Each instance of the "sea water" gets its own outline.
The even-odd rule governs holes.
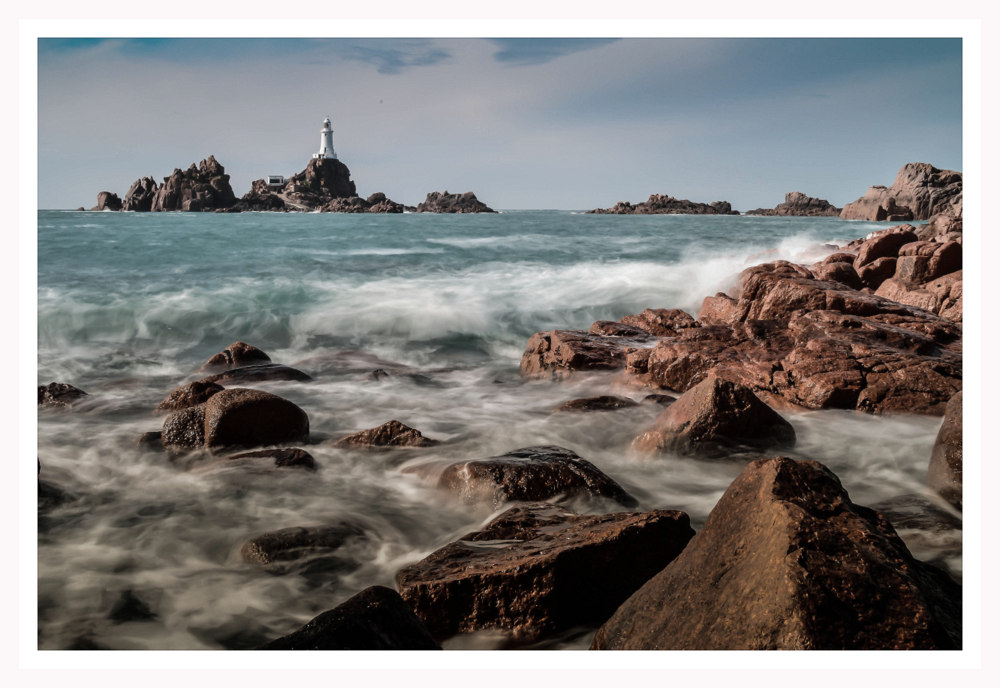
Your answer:
[[[393,587],[396,571],[489,521],[492,508],[465,505],[402,466],[482,458],[525,446],[551,444],[567,447],[594,463],[640,501],[640,509],[665,508],[687,511],[696,530],[743,465],[666,456],[652,460],[629,453],[629,441],[652,423],[660,409],[651,403],[618,412],[552,415],[552,408],[568,399],[612,393],[640,400],[645,391],[616,387],[613,375],[579,375],[564,383],[520,379],[519,360],[532,333],[555,328],[580,328],[651,308],[681,308],[696,316],[703,297],[732,288],[741,268],[779,258],[810,264],[841,244],[887,225],[831,219],[724,216],[610,216],[561,211],[517,211],[480,215],[227,214],[40,211],[38,217],[38,383],[68,382],[90,394],[74,411],[38,411],[39,476],[75,498],[39,517],[38,550],[38,642],[41,649],[248,649],[285,634],[372,584]],[[253,385],[295,402],[308,413],[317,472],[181,466],[138,447],[136,438],[163,425],[152,409],[214,353],[241,340],[314,377],[312,382],[266,382]],[[940,418],[785,411],[799,438],[792,456],[819,460],[835,471],[857,504],[886,507],[928,500],[923,481]],[[341,552],[341,567],[272,570],[242,562],[241,543],[266,531],[344,521],[361,524],[368,537]],[[396,419],[445,444],[435,448],[371,452],[337,448],[321,442]],[[935,560],[957,577],[961,574],[961,535],[952,512],[952,525],[896,526],[916,557]],[[451,640],[444,647],[503,647],[496,633]],[[593,631],[542,645],[547,648],[587,647]]]

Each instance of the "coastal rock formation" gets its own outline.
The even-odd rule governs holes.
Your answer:
[[[272,448],[240,453],[225,457],[224,461],[226,465],[240,464],[245,466],[275,468],[301,468],[313,471],[318,469],[317,463],[312,455],[300,448]]]
[[[422,623],[396,591],[380,586],[371,586],[333,609],[317,616],[295,632],[277,639],[259,648],[263,650],[441,650]]]
[[[522,358],[521,372],[524,377],[564,377],[580,370],[621,370],[633,384],[684,392],[712,375],[746,387],[767,403],[790,403],[807,408],[851,408],[873,413],[891,411],[942,414],[948,399],[961,388],[961,325],[931,312],[850,288],[843,283],[817,279],[809,269],[782,260],[749,268],[741,273],[738,299],[722,293],[705,299],[696,326],[679,328],[673,335],[641,340],[630,327],[626,336],[600,335],[579,331],[556,330],[533,335]]]
[[[925,220],[939,213],[960,216],[962,204],[962,173],[949,170],[940,170],[927,163],[908,163],[900,169],[892,186],[888,187],[875,185],[869,188],[865,195],[854,202],[846,205],[840,214],[841,219],[855,219],[873,221],[892,221]]]
[[[292,176],[284,187],[284,193],[287,198],[295,203],[311,209],[319,209],[335,199],[357,197],[356,186],[351,179],[350,171],[344,163],[337,159],[312,158],[303,171]]]
[[[424,622],[434,638],[443,639],[459,633],[495,628],[508,632],[515,641],[531,642],[564,630],[601,623],[637,588],[676,557],[693,536],[687,515],[677,510],[581,516],[550,505],[513,508],[500,515],[482,530],[471,533],[398,572],[396,580],[401,595]]]
[[[344,447],[424,447],[438,445],[439,441],[423,436],[420,431],[405,425],[397,420],[391,420],[379,426],[355,433],[342,438],[336,441],[335,446]]]
[[[158,186],[152,177],[143,177],[132,183],[125,196],[122,203],[122,210],[126,211],[143,212],[149,212],[152,208],[152,203],[158,189]]]
[[[305,412],[293,403],[275,395],[258,390],[234,388],[215,393],[204,403],[174,412],[165,420],[162,430],[162,444],[167,449],[184,450],[197,448],[252,447],[297,443],[307,441],[309,433],[309,420]]]
[[[818,462],[778,458],[757,460],[747,466],[714,507],[704,527],[669,565],[632,595],[597,632],[591,649],[961,649],[961,588],[944,573],[913,558],[888,521],[875,511],[853,504],[835,475]]]
[[[355,196],[344,198],[336,198],[327,203],[319,209],[323,212],[368,213],[401,213],[405,210],[403,205],[389,199],[381,192],[377,192],[366,199]]]
[[[168,395],[156,408],[156,412],[171,412],[199,405],[207,401],[210,397],[224,389],[222,386],[207,380],[198,380],[186,384],[172,391]]]
[[[52,382],[48,385],[42,385],[38,386],[38,405],[48,407],[70,407],[85,397],[89,396],[86,392],[67,383]]]
[[[164,183],[156,189],[151,202],[150,211],[210,211],[229,208],[237,201],[230,184],[229,177],[224,168],[212,155],[197,164],[193,164],[186,170],[175,169],[169,177],[164,178]]]
[[[486,502],[496,508],[509,501],[538,501],[581,497],[607,499],[628,507],[635,507],[638,502],[618,484],[595,466],[572,451],[558,446],[537,446],[514,450],[501,455],[479,460],[465,461],[447,466],[439,477],[438,486],[456,492],[467,503]]]
[[[963,502],[962,491],[962,466],[963,456],[962,435],[962,392],[958,392],[947,404],[944,420],[935,441],[927,475],[927,485],[954,506],[961,510]]]
[[[725,456],[741,450],[762,450],[775,447],[792,447],[795,443],[795,433],[791,425],[777,413],[757,398],[749,389],[715,377],[710,377],[687,391],[669,406],[657,419],[654,426],[636,439],[632,446],[640,452],[657,453],[689,454],[708,457]]]
[[[107,191],[102,191],[97,196],[97,205],[90,209],[93,211],[104,211],[102,210],[118,211],[122,210],[123,203],[117,194]]]
[[[823,199],[814,198],[797,191],[793,191],[786,194],[784,203],[779,204],[773,209],[758,208],[754,210],[746,211],[745,215],[766,216],[839,216],[842,211]]]
[[[495,211],[477,199],[476,195],[471,190],[461,194],[452,194],[447,191],[442,192],[432,192],[428,193],[425,200],[416,207],[415,212],[453,213],[495,213]]]
[[[355,523],[346,521],[321,526],[295,527],[264,533],[245,542],[240,549],[240,554],[243,560],[249,563],[265,566],[276,563],[294,561],[333,553],[351,539],[362,538],[366,536],[365,530]]]
[[[278,193],[270,187],[265,179],[258,179],[251,182],[251,189],[230,209],[234,211],[284,211],[290,209]]]
[[[627,201],[619,201],[614,207],[587,211],[592,214],[709,214],[738,215],[739,211],[734,211],[729,203],[725,201],[717,201],[710,204],[699,203],[686,200],[679,200],[669,195],[651,194],[647,201],[633,205]]]

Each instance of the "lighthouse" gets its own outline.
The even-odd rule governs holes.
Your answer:
[[[333,132],[330,118],[328,117],[324,120],[321,132],[321,142],[319,151],[312,156],[313,159],[337,159],[333,144]]]

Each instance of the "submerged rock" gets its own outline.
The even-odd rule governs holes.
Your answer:
[[[279,562],[287,562],[334,552],[350,540],[367,536],[363,528],[354,523],[343,521],[338,523],[323,526],[293,527],[265,533],[246,541],[240,549],[240,554],[245,562],[260,565],[268,565]]]
[[[564,402],[553,409],[553,413],[569,412],[611,411],[637,406],[639,404],[631,399],[615,396],[605,395],[595,397],[575,399]]]
[[[618,484],[595,466],[572,451],[558,446],[537,446],[514,450],[501,455],[479,460],[465,461],[447,466],[441,474],[438,482],[438,486],[455,492],[467,503],[485,502],[497,507],[508,501],[541,501],[556,498],[599,498],[611,500],[628,507],[637,506],[637,501]]]
[[[398,590],[436,639],[484,629],[497,629],[509,632],[518,641],[531,642],[566,629],[602,623],[614,609],[642,584],[676,557],[693,535],[687,515],[676,510],[582,516],[549,505],[513,508],[497,517],[481,531],[471,533],[397,573]]]
[[[834,474],[817,462],[779,458],[758,460],[748,465],[716,504],[705,525],[675,560],[631,596],[597,632],[591,649],[961,649],[961,588],[944,573],[913,558],[890,524],[877,512],[853,504]]]
[[[428,633],[424,625],[395,591],[381,586],[373,586],[364,590],[333,609],[317,616],[297,631],[277,639],[259,648],[263,650],[437,650],[441,649]]]
[[[52,382],[48,385],[42,385],[38,386],[38,405],[48,407],[70,407],[85,397],[89,396],[86,392],[67,383]]]
[[[201,382],[218,384],[222,385],[245,384],[253,382],[274,381],[310,381],[314,378],[299,370],[282,364],[259,364],[247,365],[226,370],[202,378]]]
[[[235,462],[251,464],[270,463],[276,468],[302,468],[313,471],[318,469],[317,463],[312,455],[300,448],[272,448],[234,454],[225,458],[226,463]]]
[[[715,377],[711,377],[685,392],[658,417],[653,427],[638,437],[632,446],[641,452],[690,454],[712,457],[724,456],[739,451],[792,447],[795,443],[795,433],[790,423],[756,397],[749,389]]]
[[[420,431],[405,425],[397,420],[391,420],[379,426],[355,433],[342,438],[336,441],[335,446],[346,447],[360,446],[367,447],[420,447],[435,446],[441,442],[424,436]]]

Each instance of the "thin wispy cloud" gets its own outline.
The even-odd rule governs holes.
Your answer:
[[[533,65],[544,64],[563,56],[600,47],[620,40],[615,38],[494,38],[489,40],[500,48],[493,56],[499,62],[514,65]]]

